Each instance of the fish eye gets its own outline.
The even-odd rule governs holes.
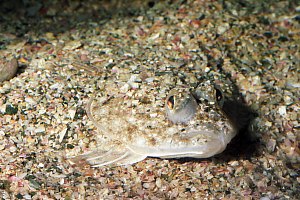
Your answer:
[[[217,86],[215,86],[215,95],[216,103],[221,107],[223,107],[224,103],[224,98],[222,90]]]
[[[222,92],[217,88],[215,88],[216,91],[215,96],[216,94],[216,99],[218,102],[222,101],[223,97]]]
[[[175,97],[174,96],[170,96],[167,101],[167,105],[169,109],[173,109],[175,104]]]

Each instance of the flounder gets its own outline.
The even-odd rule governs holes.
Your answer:
[[[197,86],[192,87],[181,84],[174,87],[163,85],[163,81],[164,77],[160,77],[161,82],[156,82],[146,83],[141,87],[124,92],[120,88],[122,87],[117,82],[109,81],[105,82],[102,90],[97,93],[97,95],[90,100],[87,107],[87,114],[97,128],[100,133],[107,137],[110,140],[103,146],[90,152],[71,158],[72,162],[77,163],[83,160],[95,167],[111,164],[118,165],[124,165],[136,163],[148,157],[171,158],[193,157],[194,158],[205,158],[213,156],[222,152],[238,131],[237,127],[224,112],[223,107],[226,97],[220,86],[209,80],[200,82]]]

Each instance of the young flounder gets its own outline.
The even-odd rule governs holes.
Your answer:
[[[83,160],[95,167],[111,164],[120,165],[131,164],[142,160],[148,157],[173,158],[189,157],[200,158],[205,158],[213,156],[222,152],[237,132],[237,128],[223,111],[223,106],[225,97],[220,87],[214,84],[210,81],[204,81],[196,87],[186,87],[182,86],[173,88],[169,87],[156,87],[152,84],[145,84],[141,88],[121,93],[119,84],[112,82],[107,82],[103,90],[90,100],[87,110],[88,115],[100,133],[107,137],[110,141],[106,143],[105,148],[100,148],[88,153],[72,158],[73,163],[77,163]]]

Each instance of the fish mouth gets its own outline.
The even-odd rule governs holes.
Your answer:
[[[211,157],[224,151],[226,147],[230,140],[231,139],[224,138],[223,134],[215,134],[208,131],[208,132],[204,134],[214,134],[214,137],[209,137],[209,139],[205,139],[205,135],[203,135],[201,141],[191,142],[187,143],[181,142],[183,143],[172,143],[172,141],[164,142],[160,144],[151,146],[149,145],[129,145],[126,147],[137,154],[145,155],[150,157],[171,158],[181,158],[185,157],[202,158],[206,158]],[[194,138],[192,139],[197,139],[196,133],[193,133],[189,136]],[[199,132],[198,135],[199,137]]]
[[[161,146],[159,147],[141,147],[130,145],[132,146],[128,146],[129,149],[137,154],[149,156],[148,157],[170,158],[181,158],[185,157],[202,158],[206,158],[211,157],[224,151],[226,147],[226,145],[221,144],[223,143],[217,142],[219,143],[213,143],[216,145],[205,144],[207,145],[195,146],[190,146],[175,148],[177,147],[170,148]]]

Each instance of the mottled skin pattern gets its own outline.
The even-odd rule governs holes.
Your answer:
[[[238,131],[236,127],[223,111],[223,105],[226,98],[223,88],[227,84],[217,84],[209,80],[202,81],[194,87],[192,87],[179,81],[172,85],[167,81],[171,77],[167,74],[160,76],[156,76],[153,82],[144,83],[141,87],[123,92],[120,88],[120,83],[111,81],[106,81],[101,89],[94,98],[90,100],[87,111],[89,117],[98,129],[99,133],[110,139],[109,142],[102,143],[102,147],[91,152],[72,158],[73,163],[77,163],[81,160],[86,161],[93,166],[101,166],[109,164],[121,165],[134,163],[144,159],[149,156],[153,157],[168,158],[178,158],[185,157],[206,158],[222,152]],[[229,89],[225,87],[225,92]]]

